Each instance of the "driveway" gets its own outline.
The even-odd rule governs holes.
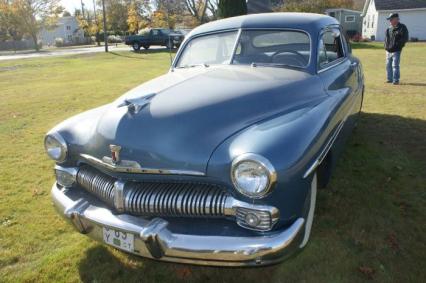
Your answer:
[[[80,54],[102,52],[105,50],[104,45],[99,47],[82,47],[72,48],[56,49],[50,50],[46,49],[39,52],[22,53],[2,55],[0,54],[0,61],[5,60],[10,60],[32,58],[48,57],[55,56],[59,56]],[[124,45],[114,46],[116,45],[112,45],[108,47],[110,51],[124,51],[131,50],[131,47]],[[154,46],[149,49],[159,49],[165,47]]]

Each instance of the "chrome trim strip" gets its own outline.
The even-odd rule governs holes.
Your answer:
[[[331,137],[327,142],[325,146],[317,158],[313,163],[308,169],[303,176],[303,179],[307,178],[310,174],[312,174],[315,170],[321,163],[326,156],[337,138],[347,119],[352,112],[354,107],[356,103],[356,99],[351,106],[350,109],[343,119],[339,124],[337,128]]]
[[[299,249],[299,244],[305,221],[303,218],[299,218],[287,228],[270,233],[251,236],[216,235],[200,235],[176,233],[169,229],[168,222],[161,218],[155,218],[151,221],[142,217],[137,217],[125,214],[115,215],[108,209],[96,205],[96,201],[90,194],[82,192],[75,192],[71,189],[61,189],[54,184],[52,188],[52,197],[54,205],[58,212],[81,232],[94,239],[103,242],[102,227],[111,228],[120,231],[134,234],[134,250],[130,252],[136,255],[163,261],[198,264],[199,265],[230,266],[251,266],[272,264],[278,262]]]
[[[116,180],[118,181],[114,182],[114,206],[118,212],[124,212],[124,190],[125,182],[124,182],[120,180]]]
[[[87,154],[80,154],[80,157],[92,165],[96,165],[111,171],[119,173],[151,174],[172,175],[180,175],[201,176],[205,176],[205,173],[203,172],[188,170],[162,169],[148,168],[144,168],[140,166],[140,164],[135,161],[126,160],[122,160],[119,164],[113,164],[110,157],[105,157],[101,160]]]

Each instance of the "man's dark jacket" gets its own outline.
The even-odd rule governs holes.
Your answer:
[[[409,36],[407,27],[404,24],[400,23],[397,26],[393,27],[394,26],[389,27],[386,31],[385,44],[385,49],[389,52],[396,52],[401,51],[405,44],[408,40]]]

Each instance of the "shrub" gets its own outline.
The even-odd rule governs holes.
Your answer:
[[[110,35],[112,36],[108,36],[108,42],[111,43],[119,43],[123,42],[123,41],[120,36],[116,35]]]
[[[58,47],[63,47],[64,45],[64,39],[62,38],[55,38],[55,46]]]

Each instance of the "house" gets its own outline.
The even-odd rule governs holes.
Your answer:
[[[402,23],[406,25],[408,29],[410,38],[416,38],[419,40],[426,40],[426,30],[425,26],[426,20],[426,0],[366,0],[362,14],[363,18],[363,22],[362,33],[363,37],[369,38],[373,40],[384,41],[385,36],[385,32],[389,24],[386,18],[392,12],[398,12]]]
[[[55,38],[62,38],[64,45],[68,45],[75,44],[85,43],[84,31],[80,28],[76,17],[72,16],[66,16],[58,19],[57,24],[52,28],[43,28],[39,34],[39,38],[42,42],[43,45],[55,45]]]
[[[362,32],[362,22],[361,11],[357,11],[348,9],[341,8],[338,8],[334,9],[326,9],[325,14],[335,18],[339,21],[342,26],[344,31],[350,38],[357,34],[361,34]]]
[[[271,3],[271,1],[269,0],[247,0],[247,13],[250,14],[265,13],[272,12]]]

